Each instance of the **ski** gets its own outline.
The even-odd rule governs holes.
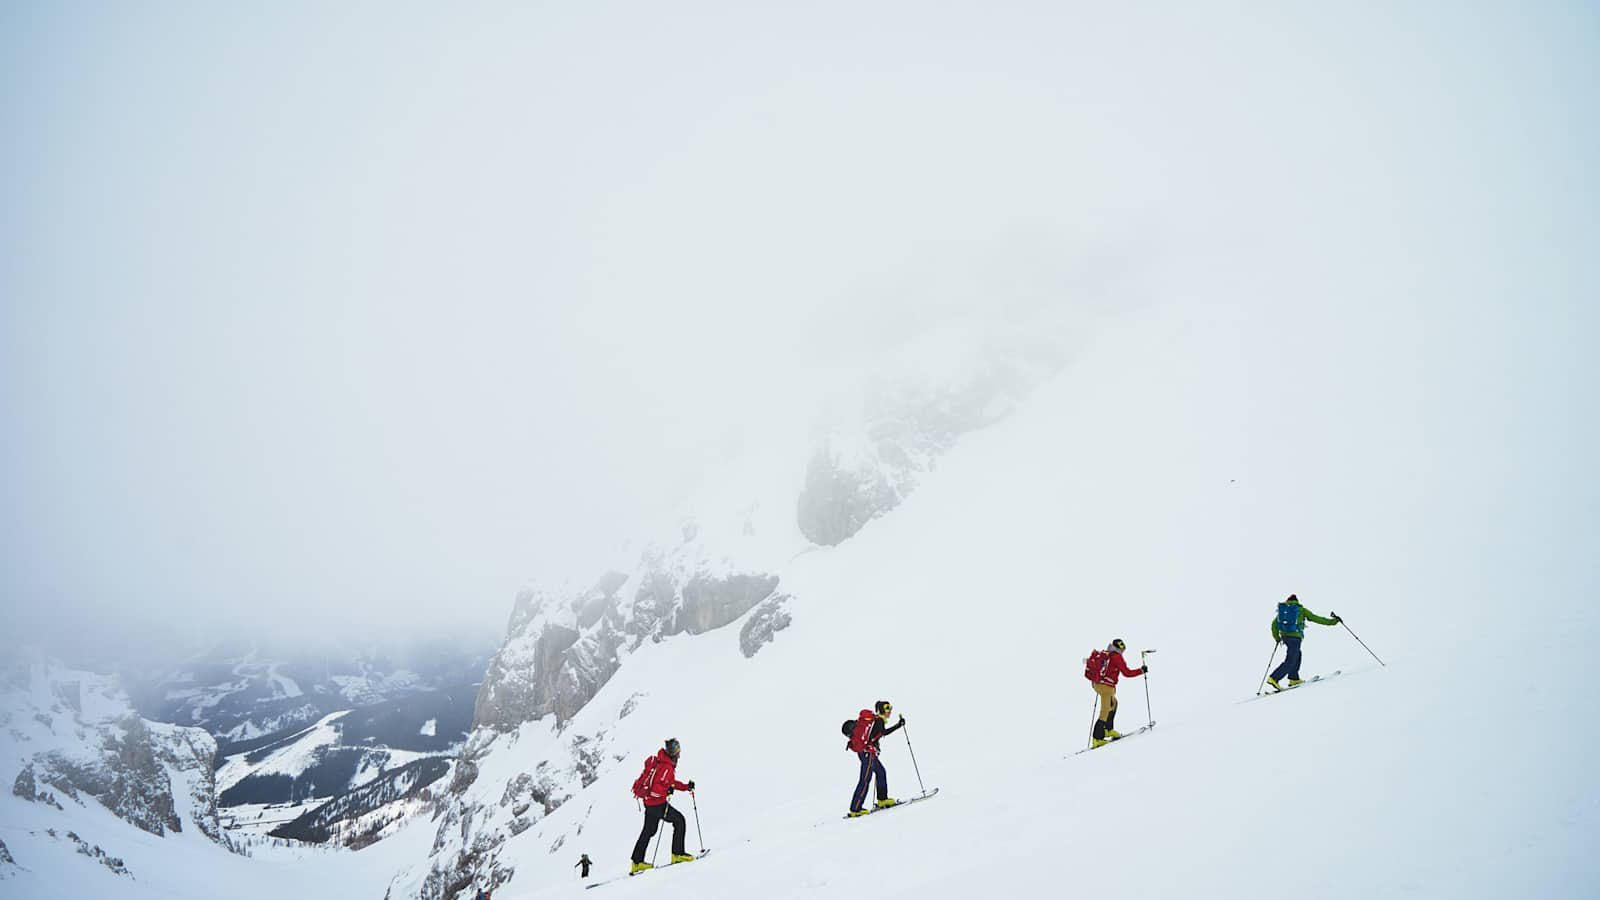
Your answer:
[[[919,796],[900,801],[891,806],[880,808],[875,808],[867,810],[866,815],[860,816],[852,816],[847,814],[843,817],[847,819],[858,818],[864,818],[869,815],[894,809],[934,797],[939,792],[939,788],[935,788]]]
[[[1128,733],[1119,738],[1109,741],[1106,746],[1112,745],[1149,731],[1153,728],[1156,723],[1152,722],[1139,728],[1133,732]],[[1092,746],[1075,752],[1071,755],[1079,755],[1101,748]]]
[[[585,889],[592,889],[633,877],[668,868],[679,864],[670,864],[665,866],[655,867],[636,873],[629,873],[586,885]],[[712,850],[706,849],[696,855],[694,859],[699,860],[705,858]]]
[[[1337,670],[1331,673],[1316,675],[1296,685],[1291,685],[1280,690],[1274,691],[1270,690],[1262,696],[1268,696],[1279,693],[1285,693],[1289,691],[1311,685],[1331,678],[1341,674],[1343,670]]]
[[[1235,705],[1257,701],[1266,697],[1288,692],[1297,688],[1304,687],[1329,679],[1343,673],[1341,669],[1330,673],[1317,675],[1305,680],[1300,685],[1291,685],[1280,690],[1275,690],[1268,686],[1261,694],[1239,701]]]

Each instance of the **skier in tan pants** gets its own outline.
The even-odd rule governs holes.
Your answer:
[[[1092,737],[1094,748],[1122,737],[1113,727],[1117,708],[1116,687],[1120,676],[1135,677],[1148,673],[1147,664],[1136,670],[1128,667],[1123,654],[1127,646],[1121,638],[1113,640],[1104,650],[1093,651],[1086,662],[1085,676],[1090,682],[1100,700],[1099,715],[1095,723]]]

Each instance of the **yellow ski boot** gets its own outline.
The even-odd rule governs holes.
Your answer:
[[[875,808],[882,809],[897,805],[900,801],[894,798],[890,798],[876,801]]]
[[[1110,741],[1106,739],[1092,739],[1092,747],[1097,748],[1101,747],[1109,743]]]
[[[1284,689],[1282,685],[1275,679],[1268,677],[1266,682],[1270,684],[1275,691],[1280,691]]]
[[[653,864],[642,862],[636,862],[631,865],[630,875],[635,875],[653,868]]]
[[[1300,685],[1304,683],[1302,679],[1291,678],[1289,681],[1290,686],[1292,687]]]
[[[1114,740],[1119,739],[1124,735],[1108,727],[1105,732],[1105,735],[1108,740]]]
[[[692,862],[696,860],[695,856],[684,854],[672,854],[671,863],[674,864]]]

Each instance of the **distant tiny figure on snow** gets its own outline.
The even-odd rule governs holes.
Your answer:
[[[632,854],[630,875],[653,868],[653,864],[644,861],[650,840],[656,833],[663,819],[673,826],[672,849],[672,863],[694,862],[695,857],[687,853],[684,845],[686,825],[684,816],[670,805],[669,796],[673,790],[694,791],[695,781],[679,782],[675,780],[675,768],[681,753],[679,741],[672,737],[664,742],[663,748],[647,760],[643,771],[633,786],[633,794],[644,804],[644,824]]]
[[[474,896],[474,900],[491,900],[489,891],[480,889]]]
[[[1105,649],[1092,651],[1086,661],[1085,676],[1090,682],[1099,699],[1099,713],[1093,727],[1092,746],[1099,747],[1122,736],[1114,727],[1118,703],[1116,696],[1116,688],[1120,676],[1135,677],[1148,673],[1148,665],[1143,665],[1138,669],[1129,669],[1123,655],[1127,645],[1121,638],[1113,640]]]
[[[1280,680],[1287,676],[1291,687],[1301,684],[1300,669],[1302,658],[1301,644],[1304,637],[1304,622],[1308,620],[1326,626],[1337,625],[1342,621],[1337,614],[1330,611],[1330,617],[1324,618],[1303,607],[1295,594],[1290,594],[1286,600],[1278,604],[1276,614],[1271,624],[1271,631],[1275,640],[1284,644],[1286,648],[1285,660],[1268,676],[1267,680],[1275,691],[1285,690]]]
[[[590,859],[586,853],[581,855],[580,860],[574,865],[581,868],[580,878],[589,878],[592,864]]]
[[[894,726],[886,726],[893,707],[887,700],[880,700],[870,709],[861,710],[856,720],[845,722],[840,730],[850,738],[846,748],[857,754],[860,765],[858,781],[852,796],[849,815],[853,817],[867,814],[865,802],[871,781],[876,778],[876,809],[897,805],[899,801],[888,796],[886,771],[879,758],[881,738],[898,730],[905,725],[904,715]]]

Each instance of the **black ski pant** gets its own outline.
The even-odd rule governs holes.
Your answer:
[[[1302,637],[1285,637],[1281,638],[1286,648],[1286,655],[1284,660],[1271,674],[1272,680],[1280,680],[1286,675],[1292,680],[1299,680],[1302,657],[1301,651]]]
[[[870,782],[876,775],[876,794],[879,801],[886,800],[888,796],[887,779],[885,768],[875,753],[860,751],[858,755],[861,767],[857,785],[852,797],[850,811],[860,811],[864,806]]]
[[[660,824],[664,820],[673,826],[672,855],[687,855],[684,845],[686,826],[685,817],[668,803],[663,803],[658,805],[645,807],[643,828],[634,848],[632,860],[635,864],[644,862],[650,840],[654,837]]]

